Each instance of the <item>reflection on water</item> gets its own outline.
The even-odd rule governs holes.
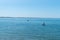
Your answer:
[[[46,20],[42,19],[44,20],[40,19],[29,19],[29,22],[26,21],[26,19],[16,18],[10,18],[12,19],[8,18],[10,19],[7,18],[3,19],[5,18],[0,18],[0,40],[60,40],[60,19],[53,19],[55,20],[51,19],[44,19]],[[46,26],[42,26],[42,22],[45,21],[46,22]],[[27,17],[27,19],[28,19],[28,18]]]

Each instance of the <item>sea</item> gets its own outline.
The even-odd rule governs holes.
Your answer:
[[[20,18],[16,17],[18,18],[0,18],[0,40],[60,40],[60,18]],[[42,25],[44,21],[45,25],[44,26]]]

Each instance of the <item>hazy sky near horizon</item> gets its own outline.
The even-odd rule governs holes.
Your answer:
[[[60,0],[0,0],[0,16],[7,17],[7,16],[10,17],[38,17],[51,18],[60,18]]]

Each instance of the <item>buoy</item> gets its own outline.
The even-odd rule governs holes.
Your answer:
[[[27,21],[29,21],[28,19]]]
[[[46,25],[44,21],[42,24],[42,26],[45,26]]]

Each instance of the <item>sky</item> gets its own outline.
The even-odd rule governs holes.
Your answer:
[[[34,17],[47,18],[60,18],[60,0],[0,0],[0,17]]]

